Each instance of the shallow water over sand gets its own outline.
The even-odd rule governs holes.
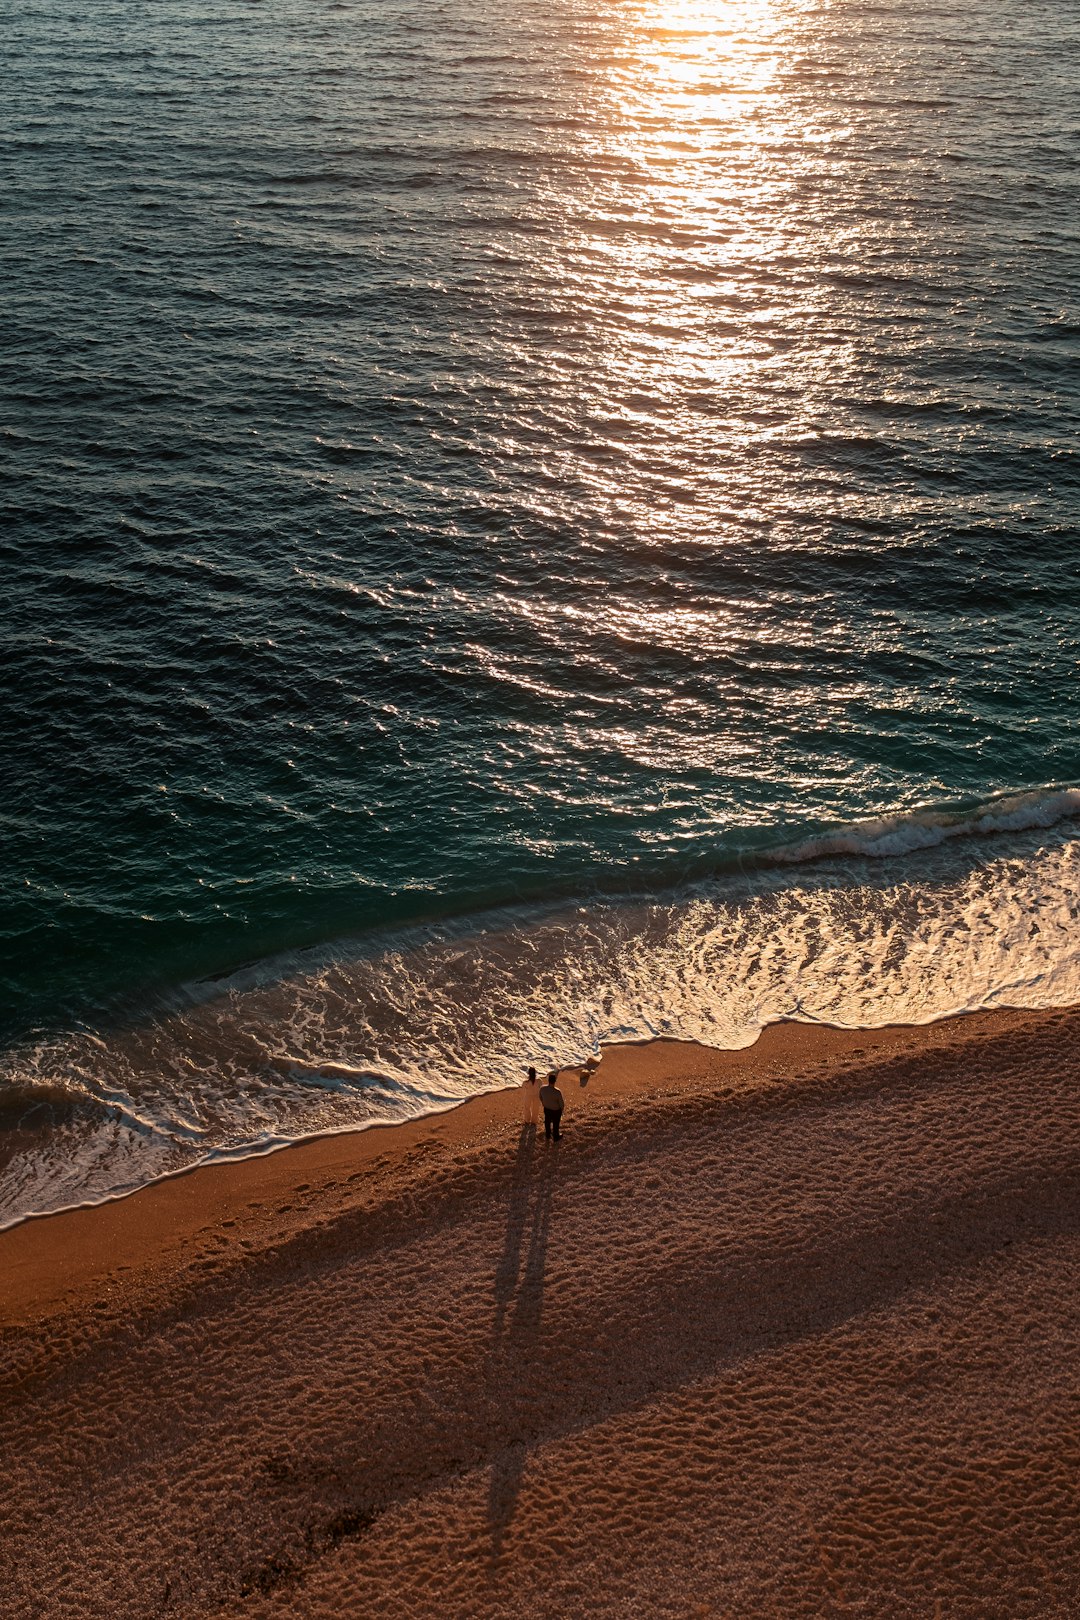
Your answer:
[[[792,1018],[853,1028],[925,1021],[995,1005],[1033,1008],[1080,1003],[1080,843],[1069,821],[1053,829],[946,842],[913,857],[849,858],[703,880],[676,890],[502,911],[262,963],[220,981],[192,985],[153,1017],[128,1026],[60,1037],[12,1052],[1,1075],[9,1145],[0,1220],[122,1191],[206,1159],[268,1150],[307,1135],[408,1118],[491,1088],[519,1083],[526,1064],[562,1066],[597,1052],[604,1043],[667,1036],[730,1048],[747,1046],[767,1024]]]

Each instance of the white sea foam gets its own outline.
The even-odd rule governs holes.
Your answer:
[[[779,862],[797,864],[844,854],[880,859],[935,847],[949,840],[1003,832],[1050,828],[1063,820],[1080,815],[1080,788],[1067,787],[1035,790],[1001,796],[969,808],[953,810],[934,808],[900,812],[829,830],[778,849],[770,858]]]
[[[506,911],[248,968],[130,1028],[61,1037],[7,1056],[0,1071],[0,1097],[9,1086],[8,1140],[14,1148],[0,1187],[0,1221],[118,1194],[206,1159],[268,1150],[305,1136],[409,1118],[519,1079],[523,1066],[575,1062],[613,1041],[669,1036],[731,1048],[745,1047],[771,1022],[790,1017],[855,1028],[919,1022],[992,1006],[1042,1007],[1080,1002],[1080,842],[1074,822],[1080,795],[1070,789],[999,800],[976,811],[891,818],[790,847],[772,869],[730,874],[660,894]]]

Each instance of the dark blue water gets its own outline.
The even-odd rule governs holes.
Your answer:
[[[1044,792],[1080,782],[1078,512],[1080,508],[1080,13],[1067,0],[674,0],[224,5],[0,0],[0,550],[4,644],[0,971],[19,1207],[54,1196],[125,1185],[182,1157],[413,1108],[507,1076],[524,1052],[662,1028],[738,1041],[801,997],[825,960],[842,992],[818,1013],[853,1022],[1073,996],[1075,801]],[[964,942],[947,994],[917,962],[920,932]],[[856,864],[756,877],[760,861],[789,850],[847,852]],[[730,1012],[761,966],[760,941],[785,938],[789,954]],[[720,955],[703,963],[718,907],[726,918]],[[1030,796],[979,823],[979,806],[1029,790]],[[304,1063],[343,1065],[315,1086]]]

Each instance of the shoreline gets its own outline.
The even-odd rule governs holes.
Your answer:
[[[378,1122],[309,1137],[263,1152],[191,1165],[126,1193],[25,1217],[0,1230],[0,1265],[6,1281],[0,1304],[0,1331],[18,1320],[20,1310],[52,1311],[81,1286],[112,1275],[118,1244],[136,1266],[176,1258],[209,1224],[242,1221],[253,1200],[287,1195],[290,1187],[310,1176],[322,1191],[337,1191],[336,1173],[362,1172],[395,1156],[400,1160],[425,1141],[463,1148],[489,1139],[492,1132],[517,1123],[521,1101],[516,1088],[501,1088],[468,1097],[446,1108],[402,1121]],[[932,1029],[973,1026],[1014,1015],[1014,1009],[962,1013],[927,1025],[890,1025],[874,1030],[848,1030],[823,1024],[785,1021],[765,1026],[752,1046],[730,1050],[666,1038],[607,1046],[587,1088],[579,1087],[579,1067],[560,1069],[567,1106],[565,1124],[595,1101],[638,1094],[657,1085],[673,1093],[711,1077],[751,1083],[792,1062],[820,1062],[846,1054],[895,1051]],[[241,1230],[256,1228],[265,1236],[265,1221],[247,1219]]]
[[[261,1157],[201,1166],[116,1201],[34,1219],[0,1233],[0,1404],[11,1453],[9,1535],[0,1555],[0,1616],[110,1613],[114,1620],[324,1620],[344,1612],[402,1620],[547,1620],[564,1613],[814,1617],[833,1612],[1017,1620],[1072,1616],[1080,1586],[1080,1533],[1076,1526],[1080,1224],[1080,1086],[1073,1075],[1080,1009],[987,1012],[874,1032],[777,1023],[736,1053],[666,1041],[610,1048],[586,1086],[564,1080],[566,1133],[557,1148],[522,1126],[518,1091],[487,1092],[438,1115],[316,1139]]]
[[[521,1101],[516,1088],[498,1088],[405,1121],[378,1122],[306,1138],[265,1152],[191,1165],[126,1193],[23,1218],[0,1230],[0,1262],[6,1285],[0,1300],[0,1331],[16,1323],[23,1311],[50,1312],[102,1278],[112,1277],[118,1244],[128,1256],[130,1269],[183,1260],[183,1252],[203,1231],[223,1221],[240,1225],[228,1247],[251,1231],[265,1240],[270,1202],[300,1184],[311,1205],[315,1194],[340,1191],[339,1175],[369,1171],[430,1142],[457,1149],[475,1146],[518,1122]],[[766,1025],[748,1048],[722,1049],[664,1037],[607,1046],[587,1088],[579,1087],[579,1067],[560,1069],[567,1106],[564,1121],[571,1127],[576,1112],[589,1113],[592,1105],[660,1088],[672,1094],[716,1079],[752,1085],[798,1063],[818,1063],[849,1056],[884,1055],[932,1043],[932,1035],[978,1037],[1014,1021],[1073,1012],[1068,1009],[996,1009],[953,1015],[925,1025],[891,1025],[859,1030],[792,1020]]]

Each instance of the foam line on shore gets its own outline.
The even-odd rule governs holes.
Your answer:
[[[732,1051],[749,1045],[770,1025],[788,1018],[851,1030],[920,1023],[987,1008],[1066,1006],[1080,999],[1080,844],[1072,821],[999,833],[981,845],[947,836],[949,824],[928,829],[939,842],[912,855],[867,861],[851,855],[698,883],[664,893],[499,912],[337,945],[245,969],[202,993],[106,1030],[62,1033],[0,1056],[0,1094],[13,1101],[0,1150],[2,1223],[127,1191],[214,1155],[257,1153],[275,1145],[413,1117],[517,1082],[527,1064],[547,1068],[587,1058],[614,1044],[665,1037]],[[997,802],[995,826],[1067,811],[1075,789],[1061,797]]]

